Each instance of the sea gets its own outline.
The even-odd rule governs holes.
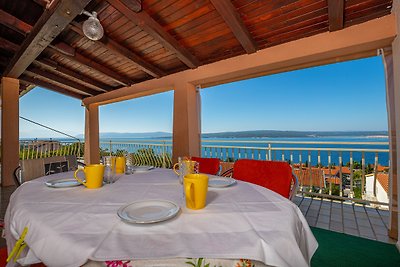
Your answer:
[[[374,164],[376,155],[378,158],[378,164],[385,166],[389,166],[389,154],[387,151],[383,152],[377,152],[374,150],[389,150],[388,136],[337,136],[333,137],[318,137],[286,138],[202,138],[202,156],[217,157],[226,160],[228,156],[230,159],[245,158],[266,159],[269,155],[267,148],[270,146],[272,149],[270,155],[272,159],[281,160],[283,153],[284,160],[288,161],[308,163],[308,150],[300,150],[306,148],[311,148],[310,154],[311,158],[311,165],[316,165],[318,162],[318,151],[320,148],[320,161],[323,166],[328,166],[329,153],[331,157],[331,163],[335,165],[339,165],[339,155],[341,154],[342,158],[342,162],[345,166],[350,160],[351,153],[354,161],[361,162],[362,152],[350,152],[350,150],[369,150],[364,152],[365,158],[365,164]],[[154,144],[171,144],[172,140],[165,138],[148,138],[144,139],[136,138],[100,138],[101,148],[108,149],[110,140],[114,144],[121,143],[112,147],[122,148],[131,152],[135,152],[135,147],[126,144],[131,143]],[[72,141],[68,139],[53,138],[53,140],[64,141]],[[231,147],[233,146],[242,148],[240,149],[222,148],[220,147]],[[336,142],[333,144],[325,144],[320,142]],[[359,143],[369,143],[367,144],[357,144]],[[340,153],[337,149],[342,150]]]
[[[345,166],[350,160],[350,154],[352,154],[353,161],[361,162],[362,156],[362,152],[354,152],[350,153],[350,150],[368,150],[368,152],[364,152],[365,160],[365,164],[374,164],[376,155],[378,156],[378,164],[385,166],[389,166],[389,152],[380,152],[376,153],[375,150],[389,150],[388,136],[336,136],[334,137],[313,137],[291,138],[202,138],[202,156],[213,157],[217,157],[225,160],[229,158],[234,160],[240,158],[268,159],[269,154],[266,149],[270,145],[272,149],[270,155],[272,159],[281,160],[283,156],[286,161],[292,160],[293,163],[308,162],[308,150],[300,150],[298,149],[310,148],[311,165],[316,165],[318,162],[318,149],[320,149],[320,161],[323,166],[327,166],[329,161],[328,157],[330,153],[325,149],[330,149],[331,163],[338,166],[340,153],[342,157],[342,162]],[[172,142],[172,140],[163,138],[143,139],[115,138],[113,139],[105,138],[101,138],[100,142],[106,145],[102,148],[108,148],[110,140],[112,143],[124,143],[119,147],[132,152],[129,147],[123,144],[132,142],[149,144],[162,144],[165,140],[167,144]],[[220,147],[242,147],[240,149],[222,148]],[[318,142],[336,142],[333,144],[322,144]],[[343,152],[335,151],[335,149],[343,150]],[[281,150],[278,148],[285,148]],[[286,149],[293,148],[289,150]]]

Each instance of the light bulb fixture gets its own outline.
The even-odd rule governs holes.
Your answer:
[[[103,27],[97,17],[97,13],[93,11],[94,12],[90,13],[87,11],[83,11],[82,14],[86,14],[89,18],[83,23],[82,28],[83,32],[88,39],[96,41],[99,40],[103,37],[104,33]]]

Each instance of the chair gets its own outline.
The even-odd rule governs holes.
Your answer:
[[[221,168],[220,164],[220,160],[217,158],[209,158],[195,157],[191,157],[191,160],[195,161],[199,163],[199,172],[213,175],[219,175]]]
[[[293,174],[291,166],[287,162],[279,161],[265,161],[261,160],[239,159],[234,164],[233,170],[229,170],[222,175],[227,176],[231,174],[233,178],[262,186],[280,194],[288,199],[292,199],[296,193],[298,184],[297,177]]]
[[[56,156],[44,158],[32,159],[21,160],[19,165],[14,171],[14,181],[17,186],[20,186],[23,182],[38,178],[39,177],[56,173],[64,172],[77,169],[75,168],[82,163],[78,163],[76,156],[72,155],[67,156]]]

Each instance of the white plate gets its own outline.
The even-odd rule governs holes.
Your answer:
[[[64,179],[60,179],[52,180],[45,182],[45,185],[49,187],[56,188],[62,188],[73,187],[81,185],[76,179],[72,178],[68,178]]]
[[[219,188],[228,187],[236,183],[236,180],[232,178],[228,177],[223,177],[211,175],[209,175],[209,179],[208,184],[209,187]]]
[[[128,204],[123,206],[119,209],[117,213],[120,218],[124,221],[129,223],[144,224],[154,223],[164,221],[172,218],[176,216],[180,209],[181,208],[174,203],[169,201],[163,200],[148,200],[144,201],[139,201]]]
[[[132,171],[133,169],[134,173],[147,172],[155,168],[152,166],[134,166],[133,168],[132,166]]]

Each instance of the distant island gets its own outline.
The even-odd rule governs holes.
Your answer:
[[[212,133],[202,134],[203,138],[263,138],[295,138],[318,137],[367,137],[388,136],[388,131],[289,131],[267,130],[257,130],[255,131],[248,131],[228,132]]]
[[[267,130],[256,130],[254,131],[243,131],[229,132],[207,133],[202,134],[202,138],[286,138],[329,137],[388,137],[388,131],[289,131]],[[105,132],[100,134],[100,139],[108,139],[122,138],[126,139],[147,138],[165,138],[167,139],[172,138],[172,133],[164,132],[154,132],[132,133]],[[77,137],[82,139],[85,137],[82,135],[78,135]]]

